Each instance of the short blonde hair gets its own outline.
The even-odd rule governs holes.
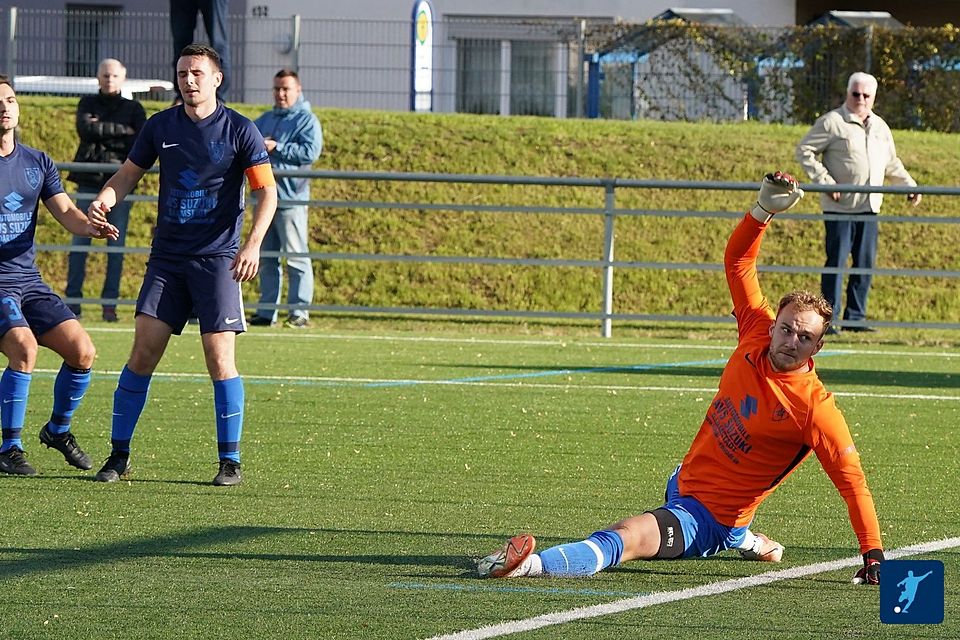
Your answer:
[[[790,304],[794,305],[798,311],[803,311],[814,310],[823,320],[823,330],[825,333],[831,323],[833,315],[832,305],[820,294],[816,294],[806,290],[795,290],[783,296],[778,303],[777,312],[777,317],[783,308]]]

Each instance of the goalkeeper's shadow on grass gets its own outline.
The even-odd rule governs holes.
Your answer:
[[[164,535],[66,548],[0,547],[0,580],[49,573],[58,573],[77,568],[106,565],[137,558],[162,558],[260,561],[410,567],[409,571],[396,574],[400,577],[423,578],[451,578],[450,569],[459,569],[464,576],[476,575],[476,567],[471,558],[459,553],[444,555],[433,554],[407,555],[400,553],[367,555],[323,554],[323,542],[314,534],[333,534],[403,538],[414,536],[448,539],[453,538],[492,538],[486,534],[439,532],[416,532],[388,530],[253,526],[218,526],[214,527],[196,527]],[[273,549],[282,537],[284,552],[276,553],[250,550],[253,543]],[[294,546],[297,552],[286,552],[292,546],[285,538],[302,536],[301,543]],[[436,567],[436,572],[414,571],[415,567]]]

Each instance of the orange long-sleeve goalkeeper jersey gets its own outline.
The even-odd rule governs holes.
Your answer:
[[[739,224],[726,245],[725,268],[739,330],[738,345],[722,372],[718,391],[683,462],[678,480],[681,494],[694,496],[725,526],[742,526],[751,523],[758,505],[813,451],[847,504],[849,517],[862,551],[882,548],[876,512],[849,429],[831,394],[826,391],[810,360],[809,371],[785,373],[774,372],[768,358],[770,343],[769,329],[776,315],[760,289],[755,265],[765,227],[748,214]]]

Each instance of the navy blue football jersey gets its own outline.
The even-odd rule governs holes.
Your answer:
[[[27,146],[17,143],[12,153],[5,157],[0,157],[0,279],[18,279],[28,275],[40,278],[35,263],[34,243],[39,203],[64,191],[55,164],[45,153]]]
[[[191,121],[182,105],[162,111],[148,119],[127,158],[142,169],[149,169],[159,158],[160,164],[160,187],[156,230],[151,255],[164,256],[211,256],[234,255],[238,248],[244,212],[244,171],[252,166],[270,163],[262,136],[250,120],[219,103],[214,113],[198,122]]]

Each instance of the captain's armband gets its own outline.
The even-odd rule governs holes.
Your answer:
[[[267,187],[276,186],[276,182],[270,163],[265,163],[250,167],[245,170],[245,174],[252,190],[258,190]]]

